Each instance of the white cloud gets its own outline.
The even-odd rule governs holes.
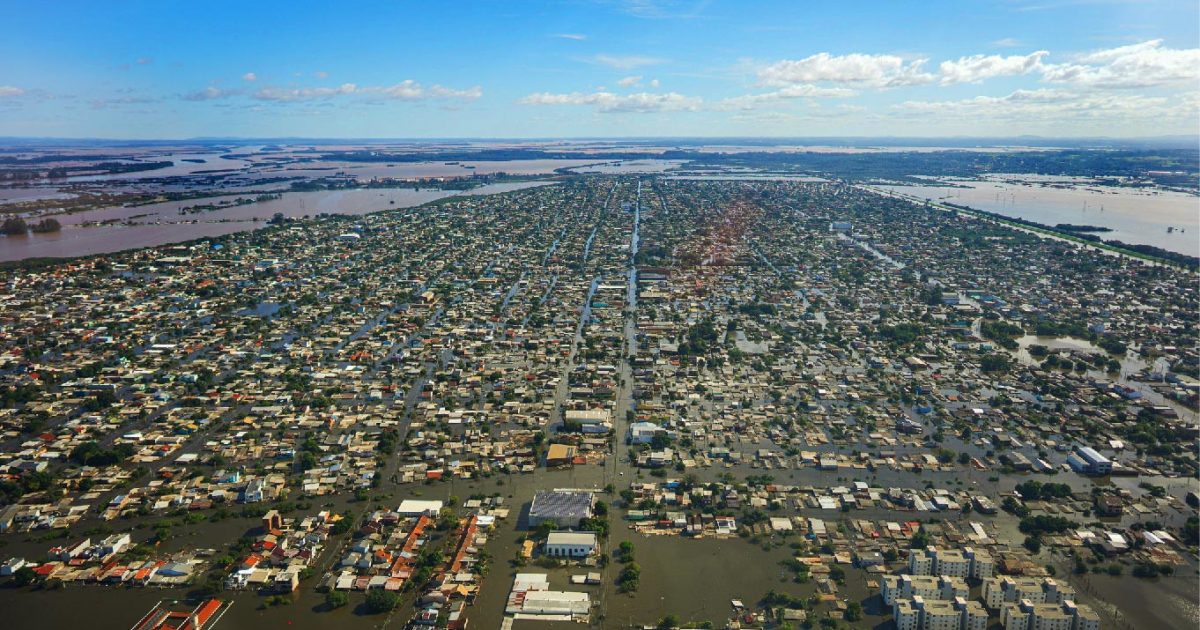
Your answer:
[[[141,57],[136,60],[136,65],[148,65],[153,64],[154,60],[152,57]]]
[[[876,87],[895,87],[933,82],[934,77],[921,69],[928,60],[922,58],[909,61],[894,55],[879,55],[855,53],[837,56],[824,52],[798,60],[782,60],[758,71],[759,84],[775,87],[822,82],[862,85]]]
[[[616,82],[618,86],[623,87],[631,87],[636,85],[640,83],[642,79],[642,75],[635,75],[633,76],[628,76],[621,79]]]
[[[0,98],[13,98],[22,96],[26,94],[25,90],[21,88],[13,86],[0,86]]]
[[[336,87],[298,88],[290,89],[272,87],[265,87],[254,93],[253,97],[258,100],[277,102],[289,102],[325,99],[340,95],[354,94],[357,90],[357,86],[352,83],[346,83]]]
[[[242,80],[251,82],[256,81],[258,78],[255,72],[247,72],[242,76]]]
[[[1103,93],[1081,93],[1052,89],[1018,90],[1000,97],[984,96],[952,101],[908,101],[892,107],[895,111],[925,118],[934,117],[944,121],[955,120],[977,121],[987,119],[1014,121],[1029,126],[1051,123],[1074,125],[1088,122],[1109,124],[1115,128],[1126,125],[1133,120],[1163,120],[1180,121],[1193,120],[1200,111],[1200,101],[1195,98],[1170,98],[1166,97]]]
[[[563,33],[552,35],[556,38],[571,40],[576,41],[583,41],[587,39],[587,35],[582,34],[570,33]]]
[[[316,78],[323,79],[328,77],[329,73],[325,71],[317,71],[313,73]]]
[[[1200,48],[1184,49],[1174,49],[1163,47],[1162,40],[1152,40],[1142,43],[1094,52],[1077,57],[1074,61],[1062,64],[1049,64],[1042,67],[1043,79],[1048,82],[1063,83],[1096,88],[1131,88],[1154,87],[1172,84],[1188,83],[1195,84],[1200,78]]]
[[[371,96],[376,98],[412,101],[436,99],[474,100],[482,97],[482,89],[479,85],[465,89],[456,89],[438,85],[427,87],[413,80],[406,80],[390,86],[359,86],[350,82],[336,87],[315,87],[293,88],[264,87],[253,94],[253,98],[264,101],[279,102],[293,102],[314,101],[353,95]]]
[[[433,85],[429,91],[429,95],[436,98],[446,98],[468,100],[473,100],[481,98],[483,94],[481,86],[475,86],[462,90],[451,89],[440,85]]]
[[[724,109],[752,109],[760,105],[802,98],[841,98],[853,96],[857,93],[853,89],[821,87],[810,84],[800,84],[785,87],[775,91],[766,93],[747,95],[724,99],[719,106]]]
[[[1003,56],[997,55],[977,55],[960,58],[954,61],[945,61],[940,64],[938,73],[940,82],[944,85],[958,83],[973,83],[995,77],[1027,74],[1041,67],[1041,59],[1050,53],[1043,50],[1024,55]]]
[[[649,56],[631,55],[619,55],[597,54],[589,60],[594,63],[622,70],[630,70],[638,67],[665,63],[664,59]]]
[[[1050,53],[1046,51],[1038,51],[1025,55],[974,55],[941,62],[936,73],[924,70],[929,59],[921,58],[909,60],[896,55],[854,53],[836,56],[823,52],[798,60],[783,60],[758,70],[759,83],[766,86],[781,87],[824,82],[843,85],[854,85],[877,88],[889,88],[927,84],[937,82],[946,85],[958,83],[977,82],[994,77],[1026,74],[1042,68],[1042,58]]]
[[[531,105],[594,105],[598,111],[606,113],[623,112],[645,113],[671,111],[696,111],[704,101],[699,97],[691,97],[672,92],[663,94],[646,93],[646,92],[620,95],[608,92],[598,92],[587,94],[577,92],[569,93],[552,93],[545,92],[532,94],[521,99],[521,103]]]
[[[203,101],[227,98],[238,93],[232,90],[224,90],[213,86],[209,86],[200,90],[192,92],[182,95],[182,99],[190,101]]]
[[[993,41],[991,44],[993,47],[1006,48],[1018,47],[1023,44],[1017,39],[1009,37]]]
[[[614,0],[623,12],[635,17],[651,19],[691,19],[697,17],[708,4],[710,0]]]
[[[652,79],[649,83],[649,87],[656,89],[660,87],[660,83],[658,79]]]
[[[365,87],[360,91],[367,94],[374,94],[398,100],[421,100],[430,98],[472,100],[482,97],[482,87],[476,86],[461,90],[450,88],[436,84],[428,88],[412,80],[406,80],[395,85],[383,87]]]

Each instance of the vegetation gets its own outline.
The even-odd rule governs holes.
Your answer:
[[[366,610],[372,614],[377,614],[389,612],[395,608],[399,602],[399,595],[394,592],[381,589],[375,589],[368,592],[366,599]]]

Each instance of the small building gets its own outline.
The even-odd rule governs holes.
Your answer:
[[[262,526],[265,531],[282,530],[283,526],[283,522],[282,515],[277,510],[271,509],[262,518]]]
[[[664,431],[659,425],[649,422],[636,422],[629,425],[626,439],[628,444],[633,445],[650,444],[658,433]]]
[[[577,447],[573,445],[561,444],[551,444],[547,450],[546,463],[546,467],[565,466],[570,465],[576,456],[577,452]]]
[[[397,511],[401,516],[412,517],[424,515],[432,517],[438,516],[444,504],[441,500],[425,500],[405,499],[398,507]]]
[[[1081,447],[1067,459],[1067,463],[1077,472],[1092,475],[1109,475],[1112,471],[1113,465],[1111,460],[1101,454],[1091,447]]]
[[[549,533],[544,548],[544,553],[549,556],[556,557],[582,558],[592,555],[597,547],[597,538],[595,532],[577,532],[555,531]]]

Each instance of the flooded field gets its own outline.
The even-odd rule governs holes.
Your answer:
[[[1065,178],[1035,179],[1022,175],[1020,181],[992,175],[981,181],[953,181],[953,186],[885,186],[884,189],[938,201],[964,205],[979,209],[1038,222],[1052,226],[1061,223],[1107,227],[1114,231],[1095,233],[1104,240],[1118,240],[1131,244],[1144,244],[1194,256],[1200,253],[1200,198],[1183,193],[1102,186]]]

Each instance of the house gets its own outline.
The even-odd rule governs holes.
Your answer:
[[[582,558],[593,554],[597,547],[597,538],[595,532],[575,532],[555,531],[550,532],[544,545],[544,553],[549,556],[556,557]]]
[[[283,522],[282,515],[276,510],[272,509],[265,514],[262,518],[262,526],[265,531],[280,530],[283,528]]]
[[[629,425],[626,439],[628,444],[633,445],[650,444],[654,438],[662,429],[659,425],[648,422],[636,422]]]
[[[0,565],[0,576],[7,576],[12,575],[16,572],[29,564],[23,559],[14,557],[9,559],[2,565]]]
[[[99,544],[99,552],[101,556],[105,556],[120,553],[129,547],[131,543],[131,536],[127,534],[114,534],[102,540]]]
[[[262,479],[256,478],[250,480],[247,484],[242,493],[241,500],[245,503],[254,503],[264,501],[264,483]]]

